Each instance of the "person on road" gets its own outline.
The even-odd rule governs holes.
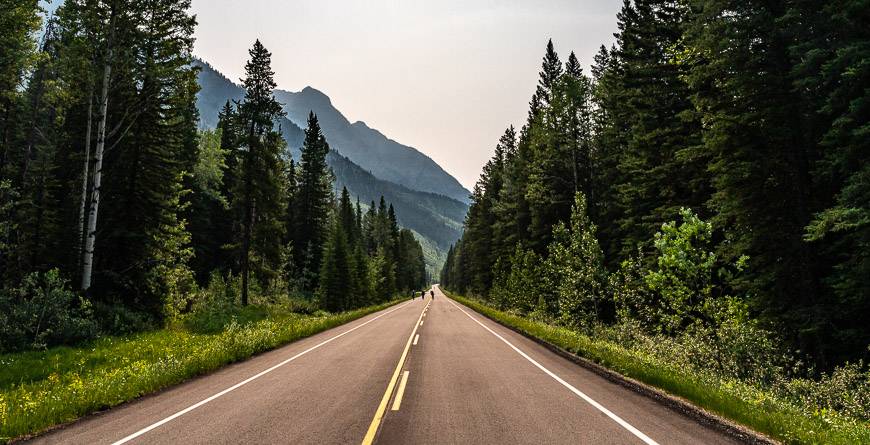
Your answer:
[[[435,300],[434,299],[434,290],[430,290],[431,299]]]
[[[424,300],[425,298],[425,290],[422,290],[421,293],[421,300]]]

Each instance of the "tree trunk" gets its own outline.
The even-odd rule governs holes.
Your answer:
[[[104,61],[104,65],[99,108],[99,117],[96,146],[94,160],[94,167],[91,199],[82,269],[82,276],[81,289],[86,292],[90,287],[92,280],[93,260],[100,195],[103,155],[106,139],[106,126],[108,106],[108,92],[112,69],[113,47],[113,42],[116,10],[113,5],[108,41],[106,57]]]
[[[3,132],[2,140],[3,150],[2,157],[0,157],[0,175],[3,175],[8,157],[10,142],[10,135],[11,133],[9,129],[10,121],[10,117],[12,105],[11,100],[5,100],[3,104],[3,120],[2,124]]]
[[[243,228],[242,262],[242,289],[241,302],[243,306],[247,306],[248,304],[249,261],[250,242],[251,234],[251,225],[253,218],[253,210],[249,200],[249,195],[246,199],[244,229]]]
[[[242,172],[245,176],[245,209],[243,233],[242,258],[242,305],[247,307],[248,303],[249,262],[250,244],[254,215],[252,191],[252,165],[254,158],[254,146],[255,122],[252,115],[250,133],[248,143],[247,160],[247,164]]]
[[[87,115],[87,126],[85,140],[85,151],[82,182],[79,217],[77,245],[76,257],[81,266],[84,262],[82,255],[86,222],[85,216],[86,212],[89,180],[90,150],[92,126],[92,119],[93,99],[94,95],[93,88],[93,82],[91,82]]]

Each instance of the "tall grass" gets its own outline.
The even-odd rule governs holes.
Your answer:
[[[233,311],[182,320],[165,329],[122,337],[105,337],[79,347],[57,347],[46,350],[1,355],[0,363],[0,442],[35,433],[57,424],[65,423],[92,412],[108,408],[181,382],[192,377],[213,371],[223,366],[342,324],[393,305],[399,300],[338,314],[317,313],[308,315],[292,312],[293,308],[274,306],[251,306]]]
[[[562,327],[552,325],[495,309],[477,300],[449,294],[454,299],[482,314],[514,329],[583,357],[621,374],[683,398],[705,409],[781,441],[791,444],[870,444],[870,425],[866,421],[806,406],[801,406],[780,396],[773,391],[733,379],[724,378],[713,373],[695,370],[665,358],[651,351],[625,347],[608,339],[596,338]]]

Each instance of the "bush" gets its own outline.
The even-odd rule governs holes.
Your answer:
[[[603,254],[595,236],[596,226],[588,217],[585,196],[579,191],[576,195],[569,227],[560,221],[553,230],[553,241],[548,248],[548,257],[545,263],[552,288],[556,290],[558,311],[561,322],[567,326],[577,327],[581,326],[590,327],[595,321],[603,318],[603,297],[605,293],[606,273],[603,264]]]
[[[814,414],[828,414],[823,411],[833,411],[863,421],[870,421],[870,367],[865,366],[863,362],[848,363],[835,369],[832,373],[823,375],[817,380],[803,379],[783,380],[776,386],[777,392],[781,393],[803,406],[812,407],[820,411]]]
[[[683,221],[679,226],[673,222],[662,224],[661,231],[655,234],[654,244],[657,251],[656,268],[647,272],[645,280],[648,289],[660,297],[658,306],[657,327],[663,333],[676,333],[697,320],[706,301],[711,297],[713,272],[716,261],[715,255],[709,251],[713,225],[700,219],[689,210],[684,208],[680,211]]]
[[[160,324],[153,315],[145,312],[133,310],[122,304],[107,304],[99,302],[94,302],[93,307],[94,319],[98,320],[101,332],[111,335],[123,335],[132,334],[137,332],[148,331],[158,328]]]
[[[0,291],[0,351],[10,351],[28,348],[43,348],[53,345],[74,343],[89,339],[95,338],[99,332],[90,303],[68,288],[68,282],[62,279],[56,269],[43,273],[32,273],[26,276],[18,287]]]

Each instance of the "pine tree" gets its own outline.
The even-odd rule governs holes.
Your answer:
[[[240,174],[234,195],[234,205],[240,217],[240,249],[242,284],[242,305],[248,305],[248,286],[251,269],[251,254],[253,249],[258,261],[257,270],[265,280],[275,276],[279,271],[282,233],[281,219],[284,208],[282,188],[284,169],[281,156],[286,144],[274,125],[275,120],[283,114],[281,106],[273,97],[272,92],[276,86],[271,65],[271,53],[257,40],[249,52],[250,59],[245,66],[246,76],[243,80],[246,93],[244,99],[239,105],[239,136],[242,149],[239,168]]]
[[[855,359],[868,343],[870,329],[863,319],[853,315],[870,312],[870,193],[870,140],[866,136],[870,123],[870,72],[866,68],[866,61],[870,59],[870,36],[866,24],[866,7],[859,1],[842,0],[833,2],[810,1],[793,3],[786,16],[791,39],[790,53],[798,58],[792,72],[807,107],[811,107],[802,126],[814,129],[813,140],[818,142],[821,158],[814,164],[812,190],[824,204],[816,212],[805,230],[804,238],[814,253],[821,256],[825,304],[819,304],[822,295],[818,295],[812,316],[816,321],[827,318],[827,325],[835,326],[828,342],[832,362]]]
[[[710,196],[704,150],[698,150],[701,144],[700,123],[690,99],[691,93],[687,81],[688,67],[677,62],[685,49],[682,34],[688,10],[685,6],[671,2],[647,0],[626,4],[620,14],[620,30],[617,56],[619,63],[619,101],[612,113],[613,119],[626,119],[616,122],[616,126],[626,128],[624,146],[619,154],[617,196],[620,207],[619,226],[623,257],[629,255],[639,243],[647,243],[662,223],[676,218],[681,206],[701,210]]]
[[[618,264],[622,253],[621,232],[618,224],[612,223],[621,219],[621,207],[619,203],[619,184],[624,182],[620,175],[619,167],[621,155],[625,150],[630,119],[623,105],[624,90],[622,86],[621,66],[616,48],[608,49],[602,45],[595,57],[595,63],[592,68],[594,79],[593,139],[594,155],[591,161],[593,168],[591,177],[592,183],[588,208],[590,217],[599,224],[599,239],[604,253],[605,263],[611,266]]]
[[[322,307],[329,311],[336,312],[348,309],[350,305],[349,299],[356,289],[352,279],[355,275],[352,266],[351,252],[349,248],[345,231],[339,218],[334,218],[324,250],[318,293]]]
[[[783,22],[777,20],[785,12],[779,3],[723,1],[710,1],[699,9],[687,31],[687,40],[700,56],[690,60],[692,67],[689,80],[695,93],[693,99],[705,122],[704,147],[711,157],[709,168],[715,190],[710,203],[716,212],[712,223],[729,234],[727,242],[721,243],[717,252],[724,261],[731,262],[744,253],[750,257],[749,270],[754,271],[735,284],[740,291],[757,295],[754,303],[767,320],[784,321],[796,331],[795,340],[802,350],[823,354],[824,320],[816,317],[822,310],[813,309],[821,294],[817,260],[811,246],[803,241],[804,229],[811,219],[814,208],[810,167],[819,155],[812,147],[811,125],[805,124],[801,98],[795,93],[789,79],[791,68]],[[738,72],[731,70],[735,66],[742,67]]]
[[[12,151],[12,139],[14,135],[16,110],[20,103],[21,97],[20,88],[27,72],[34,62],[37,48],[36,43],[31,37],[41,26],[39,2],[35,0],[21,2],[5,3],[0,10],[0,28],[4,29],[0,37],[0,48],[3,48],[3,57],[0,57],[0,177],[4,177],[8,159]]]
[[[526,141],[530,149],[529,176],[526,198],[532,203],[529,207],[531,220],[529,241],[534,248],[543,250],[549,240],[552,225],[565,215],[559,215],[558,209],[568,204],[562,195],[573,193],[570,175],[572,168],[569,163],[566,168],[560,152],[565,148],[562,139],[559,108],[561,91],[558,85],[563,72],[563,67],[550,39],[543,60],[535,97],[539,100],[530,111],[530,119],[525,130]]]
[[[294,252],[300,275],[305,276],[307,271],[317,271],[320,267],[323,247],[326,239],[328,219],[332,198],[332,178],[325,159],[330,149],[321,130],[316,116],[312,111],[309,115],[299,166],[298,191],[295,199],[296,221],[293,237]],[[304,291],[313,291],[317,283],[307,282],[302,285]]]

